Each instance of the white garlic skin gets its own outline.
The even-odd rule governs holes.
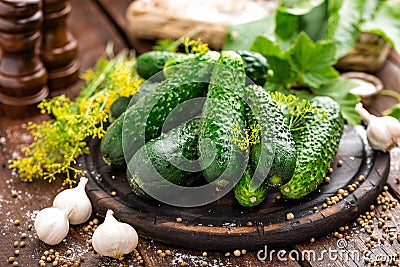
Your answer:
[[[87,177],[81,177],[79,184],[75,188],[67,189],[62,191],[54,198],[53,202],[53,206],[62,209],[71,207],[72,211],[69,216],[69,220],[70,224],[74,225],[81,224],[87,221],[90,217],[92,213],[92,206],[90,201],[85,191],[85,187],[88,181]]]
[[[62,210],[52,207],[43,209],[37,214],[35,220],[34,225],[38,238],[47,244],[51,245],[55,245],[59,243],[67,236],[69,229],[68,215],[71,211],[69,208]]]
[[[93,234],[92,239],[92,245],[95,251],[103,256],[107,256],[115,258],[121,258],[124,254],[128,254],[133,251],[136,247],[138,243],[138,237],[137,233],[133,227],[128,224],[117,221],[113,216],[113,211],[108,209],[105,219],[103,223],[97,227]]]
[[[360,114],[367,124],[367,138],[370,145],[373,149],[380,150],[384,152],[387,152],[398,145],[398,141],[400,137],[400,122],[396,118],[389,116],[376,117],[363,108],[362,104],[358,103],[356,106],[356,111]]]

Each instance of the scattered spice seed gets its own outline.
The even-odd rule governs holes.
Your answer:
[[[8,260],[10,263],[13,262],[15,258],[13,257],[9,257]]]
[[[14,261],[12,265],[15,266],[19,266],[19,263],[16,261]]]
[[[161,257],[165,257],[167,255],[163,252],[161,253],[160,254]]]
[[[248,252],[244,249],[242,249],[241,252],[242,255],[244,255]]]
[[[116,196],[117,192],[116,194],[116,191],[112,191],[111,194],[112,196]]]
[[[14,247],[18,247],[19,243],[18,241],[14,241],[13,245]]]
[[[14,224],[15,226],[19,226],[20,224],[20,220],[16,219],[15,221],[14,219]]]
[[[18,191],[14,190],[11,190],[11,195],[14,199],[15,198],[18,196]]]
[[[331,166],[328,170],[329,173],[332,174],[334,170],[333,169]]]
[[[343,161],[342,160],[338,160],[337,165],[339,167],[341,167],[343,163]]]
[[[230,255],[230,253],[228,252],[224,254],[226,255],[224,256],[229,257]]]
[[[207,252],[203,252],[202,255],[203,257],[207,257]]]
[[[316,242],[315,241],[315,238],[311,238],[310,241],[312,243]]]
[[[157,250],[156,254],[157,253],[159,256],[162,252],[162,250]]]
[[[328,176],[324,178],[324,182],[327,183],[329,183],[331,180],[332,179]]]
[[[25,247],[26,246],[26,242],[24,241],[22,241],[19,243],[20,247]]]
[[[181,223],[183,219],[181,217],[177,217],[179,218],[176,218],[176,222]]]
[[[187,266],[187,264],[184,260],[182,263],[181,261],[181,266]]]
[[[233,254],[235,255],[233,256],[239,257],[241,254],[240,250],[235,250]]]
[[[209,264],[205,261],[203,261],[202,264],[202,266],[207,266]]]
[[[22,239],[24,239],[28,236],[27,235],[26,233],[22,233],[21,236]]]
[[[27,227],[28,230],[31,230],[33,226],[32,224],[29,224]]]
[[[287,220],[293,220],[294,218],[295,217],[293,213],[287,213],[286,216]]]
[[[280,200],[281,199],[281,195],[279,194],[275,196],[275,198],[276,200]]]
[[[165,249],[165,254],[167,255],[171,255],[171,251],[167,249],[166,251]]]
[[[248,221],[246,225],[248,226],[252,226],[254,224],[250,221]]]
[[[19,255],[20,253],[21,252],[17,249],[14,251],[14,255]]]

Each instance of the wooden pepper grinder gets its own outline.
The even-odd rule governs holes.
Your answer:
[[[32,110],[37,110],[36,105],[44,98],[48,96],[48,88],[46,87],[47,77],[46,69],[40,59],[37,49],[40,36],[40,28],[42,23],[43,17],[40,0],[0,0],[0,45],[2,49],[2,54],[0,57],[0,109],[6,116],[15,117],[24,117],[32,115]]]
[[[77,60],[77,41],[70,31],[68,29],[67,22],[67,18],[71,10],[71,5],[69,0],[43,0],[44,21],[42,27],[42,33],[41,56],[49,75],[48,80],[48,85],[51,91],[68,87],[76,81],[79,77],[79,72],[80,66]]]

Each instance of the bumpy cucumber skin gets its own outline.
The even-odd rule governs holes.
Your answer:
[[[186,54],[172,52],[160,51],[150,51],[144,53],[137,57],[136,66],[137,71],[140,76],[145,79],[149,79],[150,77],[163,70],[164,65],[166,61],[172,58],[178,58]]]
[[[199,173],[186,171],[174,166],[171,161],[181,167],[179,159],[184,158],[191,161],[197,160],[198,154],[198,141],[199,119],[195,119],[179,126],[167,132],[162,134],[158,137],[149,141],[135,153],[129,164],[130,170],[134,172],[131,174],[129,170],[127,172],[128,180],[134,192],[140,197],[145,197],[147,194],[140,188],[144,181],[141,177],[150,175],[152,174],[141,170],[147,170],[146,165],[151,164],[162,177],[166,180],[177,185],[186,186],[190,186],[199,177]]]
[[[137,92],[131,97],[120,97],[114,101],[114,102],[111,107],[110,112],[110,122],[112,122],[116,119],[122,114],[123,114],[130,104],[132,105],[136,103],[139,99],[151,92],[155,90],[155,89],[158,85],[158,83],[153,83],[148,81],[141,85],[141,86]]]
[[[266,197],[268,189],[267,185],[263,183],[260,184],[258,188],[255,189],[251,187],[251,183],[253,175],[253,171],[251,169],[250,165],[249,165],[244,175],[240,180],[238,184],[235,185],[234,192],[235,197],[239,204],[245,207],[251,207],[256,206],[263,202]]]
[[[265,89],[257,85],[251,85],[246,87],[244,95],[249,108],[246,108],[246,117],[251,125],[257,123],[261,128],[260,143],[251,146],[251,163],[257,174],[266,178],[265,182],[270,187],[277,187],[289,181],[292,177],[296,164],[296,154],[295,143],[292,134],[289,129],[287,119],[282,112],[281,109]],[[269,153],[269,158],[261,158],[262,152]],[[267,147],[272,145],[273,151]],[[272,164],[267,160],[272,159]]]
[[[267,60],[264,56],[256,52],[244,50],[239,50],[235,52],[238,53],[242,58],[244,62],[246,75],[249,78],[257,85],[263,86],[267,80],[269,67]]]
[[[323,180],[330,165],[337,151],[344,128],[344,121],[341,115],[340,108],[337,102],[328,97],[316,97],[312,99],[311,103],[326,114],[326,116],[318,119],[317,116],[310,114],[305,122],[305,130],[294,133],[294,137],[296,145],[297,161],[295,171],[292,178],[288,183],[281,186],[280,191],[285,197],[293,199],[299,199],[314,191]]]
[[[130,147],[126,147],[125,155],[128,159],[142,146],[140,137],[145,133],[138,133],[139,129],[146,129],[145,143],[146,142],[160,135],[163,123],[170,112],[180,104],[192,98],[204,96],[208,86],[207,82],[193,82],[193,80],[201,80],[207,81],[210,74],[210,67],[209,63],[216,63],[219,56],[219,52],[207,52],[207,56],[203,55],[198,55],[198,60],[194,66],[190,69],[186,69],[178,72],[176,74],[160,83],[156,89],[143,97],[134,105],[129,107],[126,111],[124,116],[121,116],[111,124],[101,142],[100,148],[104,159],[115,168],[122,169],[126,168],[126,164],[124,155],[122,135],[125,135],[126,140],[129,140]],[[149,104],[154,103],[154,100],[158,100],[157,104],[152,108],[148,117],[144,119],[143,114],[149,111]]]
[[[244,152],[233,142],[232,127],[235,123],[243,128],[245,124],[244,111],[244,105],[240,93],[243,89],[245,83],[244,66],[242,59],[239,55],[231,51],[222,51],[218,63],[214,69],[208,89],[207,99],[204,105],[202,113],[203,118],[200,127],[200,134],[199,139],[200,145],[204,140],[208,139],[215,145],[215,149],[207,149],[202,160],[200,160],[200,165],[203,170],[203,176],[209,183],[219,178],[224,172],[224,177],[235,177],[243,164]],[[209,166],[208,161],[215,152],[216,157]]]

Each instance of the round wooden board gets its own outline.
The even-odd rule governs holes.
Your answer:
[[[331,182],[322,184],[317,190],[305,198],[300,200],[275,199],[279,191],[269,192],[266,202],[252,209],[241,207],[236,201],[232,193],[210,204],[195,208],[180,208],[153,201],[139,199],[131,190],[124,173],[118,173],[113,170],[103,161],[99,148],[99,142],[95,140],[89,142],[91,153],[85,157],[81,157],[79,163],[84,170],[89,179],[87,191],[95,210],[100,216],[104,216],[107,209],[113,209],[117,218],[134,226],[141,236],[169,244],[188,248],[212,250],[229,250],[241,248],[252,249],[260,249],[265,245],[277,247],[302,242],[314,237],[325,235],[353,220],[362,212],[368,209],[384,186],[389,173],[390,159],[390,154],[373,151],[367,144],[365,137],[365,130],[360,127],[346,126],[337,154],[332,165],[334,171],[331,175]],[[335,195],[340,188],[346,189],[347,185],[356,182],[360,175],[364,175],[366,179],[358,188],[338,203],[322,210],[322,205],[327,197]],[[295,219],[288,221],[285,217],[288,212],[294,213]],[[184,218],[180,224],[175,221],[177,217]],[[338,159],[343,161],[342,167],[337,165]],[[115,196],[110,195],[112,191],[116,192]],[[318,211],[314,211],[313,207],[318,207]],[[248,226],[249,221],[252,225]]]

